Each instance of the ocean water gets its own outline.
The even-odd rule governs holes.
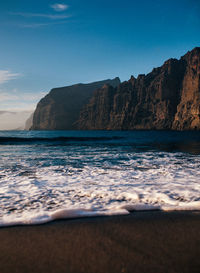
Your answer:
[[[59,131],[0,131],[0,226],[4,226],[20,224],[33,224],[44,223],[55,219],[102,215],[127,214],[135,210],[150,210],[154,209],[167,210],[200,210],[200,132],[137,131]]]

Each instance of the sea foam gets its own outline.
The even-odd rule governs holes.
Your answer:
[[[170,151],[153,146],[133,144],[130,140],[123,142],[123,133],[119,133],[114,137],[107,135],[103,139],[102,132],[99,138],[90,137],[88,141],[72,140],[76,142],[68,144],[69,138],[64,138],[63,143],[55,143],[55,136],[53,143],[46,137],[39,145],[36,141],[7,145],[1,145],[0,154],[0,199],[1,203],[0,212],[0,226],[28,224],[40,224],[62,218],[73,218],[110,215],[127,214],[133,211],[146,210],[200,210],[200,154],[181,150]]]

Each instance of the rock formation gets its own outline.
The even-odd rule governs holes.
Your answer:
[[[32,113],[31,114],[27,120],[26,119],[24,130],[29,130],[32,126],[33,122],[33,118],[34,112]]]
[[[122,83],[116,88],[106,84],[95,92],[93,96],[81,112],[77,125],[77,129],[88,130],[134,130],[138,129],[175,130],[200,130],[200,46],[189,52],[179,60],[175,59],[170,59],[163,64],[163,66],[156,68],[150,73],[146,75],[139,75],[137,79],[132,76],[130,80]]]
[[[187,53],[182,59],[186,64],[184,76],[182,83],[179,103],[177,109],[175,117],[173,122],[172,129],[179,130],[185,130],[196,129],[200,130],[200,46],[192,51]]]
[[[102,81],[86,84],[78,84],[66,87],[51,89],[50,93],[40,100],[34,113],[33,120],[32,130],[72,130],[77,129],[76,123],[80,115],[80,112],[84,105],[86,105],[96,89],[101,88],[104,84],[108,84],[113,87],[118,86],[120,82],[119,78],[114,78],[116,79]]]
[[[105,81],[88,84],[79,84],[67,87],[53,89],[48,95],[39,102],[33,118],[33,124],[32,129],[39,130],[141,130],[200,130],[200,47],[196,47],[178,60],[174,59],[167,60],[161,67],[155,68],[147,75],[140,75],[136,78],[131,76],[130,80],[120,83],[119,78]]]
[[[0,130],[24,130],[25,126],[25,122],[30,115],[31,113],[32,112],[27,110],[17,111],[12,110],[14,111],[1,110],[0,113]]]

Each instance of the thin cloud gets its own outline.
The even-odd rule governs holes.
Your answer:
[[[66,8],[67,10],[69,6],[64,4],[54,3],[56,4],[51,5],[51,8],[58,12],[61,12],[66,10]]]
[[[66,21],[53,22],[47,23],[37,23],[25,24],[27,23],[22,24],[18,24],[19,27],[26,28],[37,28],[53,25],[64,24],[68,22],[69,21],[64,20]]]
[[[12,102],[12,101],[16,102],[18,100],[20,102],[36,102],[40,99],[45,95],[46,95],[46,92],[32,93],[19,92],[17,89],[14,89],[9,91],[1,90],[0,91],[0,101],[3,102]]]
[[[19,16],[27,18],[43,18],[55,20],[61,19],[65,19],[70,17],[69,15],[65,14],[59,15],[61,14],[57,15],[59,14],[51,14],[35,13],[25,13],[19,12],[17,13],[10,13],[13,15]]]
[[[14,79],[16,79],[22,75],[18,73],[13,73],[8,70],[0,70],[0,84],[2,84]]]
[[[39,100],[46,95],[47,92],[41,92],[37,93],[31,92],[21,92],[17,89],[5,90],[0,89],[0,95],[1,113],[0,113],[1,115],[3,111],[13,111],[17,109],[24,110],[30,110],[35,108]]]

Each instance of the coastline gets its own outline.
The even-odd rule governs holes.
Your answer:
[[[153,273],[176,272],[185,273],[199,272],[200,264],[200,211],[175,211],[171,212],[155,211],[131,212],[129,215],[117,216],[79,218],[75,219],[59,220],[41,225],[0,227],[0,273],[13,272],[70,272],[84,273],[116,272]]]

